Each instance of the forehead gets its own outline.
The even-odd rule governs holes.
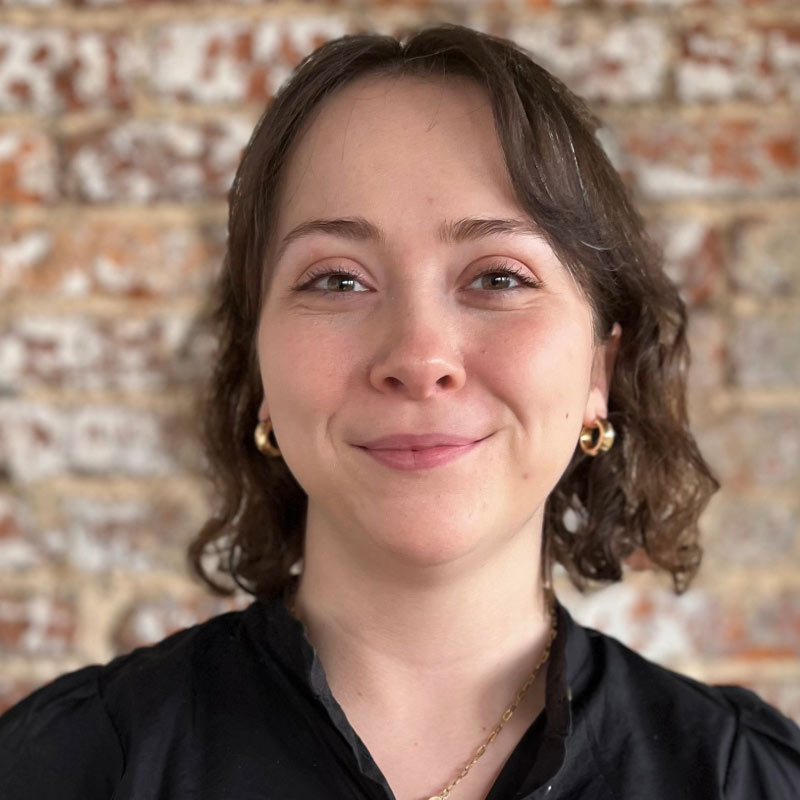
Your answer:
[[[520,214],[507,173],[503,153],[496,132],[489,96],[481,86],[466,78],[453,76],[444,78],[372,77],[359,79],[334,93],[314,112],[299,135],[284,168],[276,225],[279,236],[306,219],[348,215],[369,217],[384,228],[405,221],[410,225],[473,214]]]

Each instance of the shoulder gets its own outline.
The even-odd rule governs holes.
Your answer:
[[[595,735],[603,742],[617,738],[611,728],[623,721],[632,747],[661,754],[666,770],[682,764],[696,773],[704,763],[709,781],[719,785],[722,797],[731,800],[758,797],[779,800],[796,798],[800,781],[800,728],[753,692],[742,687],[710,685],[651,662],[614,638],[588,628],[582,628],[590,647],[596,685],[595,702],[600,698],[604,714],[594,716]]]
[[[62,675],[23,699],[0,717],[0,796],[13,800],[32,797],[84,800],[111,797],[114,785],[124,769],[133,731],[146,729],[151,720],[162,719],[171,707],[182,707],[205,673],[218,674],[222,664],[236,657],[236,648],[230,645],[237,638],[242,612],[231,612],[177,633],[151,646],[139,648],[104,665],[93,665]],[[228,670],[229,677],[235,668],[232,664]]]
[[[155,684],[162,688],[172,682],[185,682],[187,668],[197,665],[201,666],[221,659],[226,660],[234,655],[235,645],[240,639],[243,611],[234,611],[213,617],[201,623],[179,631],[152,645],[137,648],[129,653],[117,657],[100,668],[99,682],[104,693],[112,693],[126,685],[135,686],[137,690]]]
[[[62,797],[66,800],[90,799],[111,796],[111,789],[123,768],[123,753],[113,724],[101,699],[98,684],[100,666],[91,666],[62,676],[28,696],[0,717],[0,795],[9,800],[22,800],[29,797],[50,798]]]
[[[124,750],[128,752],[136,739],[152,728],[163,729],[165,719],[182,719],[188,708],[216,695],[232,682],[245,678],[247,660],[245,656],[246,640],[242,632],[243,611],[235,611],[216,616],[204,622],[178,632],[153,645],[138,648],[98,668],[97,684],[103,703],[118,733]]]
[[[625,704],[638,703],[657,711],[670,720],[677,714],[686,715],[691,723],[703,727],[713,724],[716,729],[721,722],[729,726],[743,726],[754,730],[777,731],[795,741],[800,733],[800,728],[752,691],[738,686],[708,684],[649,660],[615,638],[589,628],[583,628],[591,647],[594,664],[599,666],[605,690],[614,692]]]
[[[800,728],[793,722],[752,692],[739,687],[729,686],[713,687],[722,695],[735,711],[737,724],[735,738],[732,745],[726,780],[729,791],[727,797],[742,800],[753,797],[780,798],[797,798],[800,794]]]

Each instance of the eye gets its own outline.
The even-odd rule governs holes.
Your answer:
[[[301,285],[296,287],[295,291],[312,291],[327,295],[336,294],[362,293],[367,290],[358,291],[353,289],[353,285],[365,280],[358,272],[334,268],[322,268],[312,271]],[[318,283],[323,283],[322,289],[313,287]]]
[[[322,267],[311,272],[302,284],[296,287],[295,291],[311,291],[327,296],[370,292],[366,288],[359,290],[355,286],[367,280],[358,272],[340,268],[328,268]],[[532,275],[505,262],[501,262],[486,269],[473,278],[471,285],[480,280],[483,284],[478,288],[493,293],[512,292],[526,288],[539,288],[543,284]],[[509,286],[509,282],[515,282],[522,285]],[[490,282],[484,279],[493,278]]]
[[[507,263],[503,262],[494,265],[481,272],[473,279],[473,283],[479,280],[483,282],[481,288],[494,292],[499,290],[512,291],[523,288],[538,288],[543,284],[528,272],[518,269]],[[516,281],[523,286],[508,286],[509,281]],[[490,282],[484,281],[488,277],[495,278]]]

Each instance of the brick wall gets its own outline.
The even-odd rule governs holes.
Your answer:
[[[119,653],[243,602],[215,600],[186,577],[182,551],[208,510],[190,411],[209,344],[188,339],[189,324],[223,250],[226,192],[240,152],[265,102],[302,55],[327,38],[366,27],[387,32],[436,20],[456,21],[514,38],[588,99],[606,121],[602,141],[633,186],[691,308],[693,422],[724,487],[704,517],[705,567],[693,590],[677,599],[663,578],[632,570],[624,583],[583,598],[561,583],[562,596],[580,620],[614,633],[651,657],[708,681],[745,683],[800,721],[800,8],[796,0],[521,0],[478,2],[153,2],[146,0],[0,0],[0,703],[1,708],[60,672]]]

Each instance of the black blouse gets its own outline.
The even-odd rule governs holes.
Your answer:
[[[392,800],[387,782],[330,691],[322,667],[299,622],[290,616],[281,600],[252,603],[246,610],[225,614],[100,666],[90,666],[65,675],[33,693],[0,717],[0,798],[7,800]],[[486,800],[628,800],[798,800],[800,796],[800,728],[746,689],[710,687],[655,665],[604,634],[579,626],[559,605],[558,630],[547,675],[546,706],[506,762]]]

